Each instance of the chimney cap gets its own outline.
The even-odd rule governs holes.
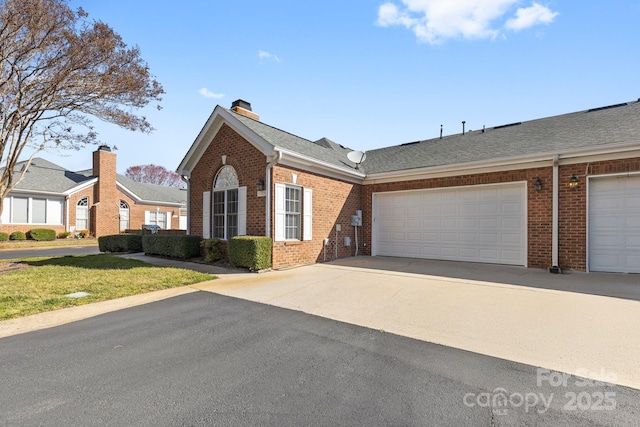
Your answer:
[[[99,146],[97,151],[104,151],[111,152],[111,148],[108,145],[104,144]]]
[[[238,99],[232,103],[232,109],[238,107],[242,108],[249,111],[252,111],[250,103],[241,99]]]

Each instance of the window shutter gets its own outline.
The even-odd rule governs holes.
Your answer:
[[[206,190],[203,194],[203,208],[202,213],[203,211],[202,220],[202,234],[204,239],[209,239],[211,236],[211,227],[210,229],[211,222],[210,218],[211,208],[211,192]]]
[[[166,229],[170,230],[171,228],[172,230],[171,224],[172,218],[172,214],[169,210],[165,215],[166,215]]]
[[[303,240],[307,241],[312,239],[312,189],[304,189],[303,204]]]
[[[247,204],[246,200],[247,194],[247,186],[243,187],[239,187],[238,190],[238,235],[242,236],[247,234],[246,230],[247,208]]]
[[[144,224],[149,224],[150,222],[150,213],[149,211],[145,211],[144,216]]]
[[[274,228],[275,234],[275,241],[284,241],[285,239],[285,185],[275,183],[275,216],[274,220],[275,224]]]

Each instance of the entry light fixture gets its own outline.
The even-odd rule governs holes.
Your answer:
[[[256,188],[257,186],[257,191],[264,191],[265,189],[265,181],[262,179],[258,179],[257,181]]]
[[[572,190],[573,189],[577,188],[580,184],[580,182],[577,176],[575,175],[573,175],[570,180],[569,182],[569,186]]]
[[[540,177],[537,177],[537,178],[534,184],[535,191],[539,192],[540,191],[541,191],[543,186]]]

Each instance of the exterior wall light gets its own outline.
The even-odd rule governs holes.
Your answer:
[[[537,177],[537,178],[534,184],[535,191],[539,192],[540,191],[541,191],[543,186],[540,177]]]
[[[570,188],[573,189],[577,188],[580,184],[579,178],[575,176],[577,175],[573,175],[570,180],[569,185]]]
[[[257,186],[257,191],[264,191],[265,189],[265,181],[262,179],[258,179],[257,181],[256,188]]]

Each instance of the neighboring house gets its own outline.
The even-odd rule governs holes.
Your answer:
[[[0,231],[8,233],[15,231],[26,232],[35,228],[53,229],[58,233],[66,231],[73,232],[88,230],[95,237],[114,234],[126,229],[140,229],[143,224],[157,224],[163,229],[186,229],[186,191],[176,188],[136,182],[116,173],[116,155],[106,146],[101,146],[93,154],[93,168],[85,171],[73,172],[40,158],[33,159],[25,177],[5,199],[1,216]],[[16,171],[20,171],[26,162],[16,164]]]
[[[273,237],[273,267],[312,263],[359,254],[520,265],[557,271],[564,268],[586,271],[640,272],[640,102],[630,102],[547,118],[504,125],[369,151],[360,165],[348,159],[349,149],[324,138],[312,142],[260,122],[249,103],[237,100],[230,110],[217,106],[177,169],[189,181],[189,233],[226,240],[235,235],[265,235]],[[357,214],[361,214],[361,227],[353,218]]]

